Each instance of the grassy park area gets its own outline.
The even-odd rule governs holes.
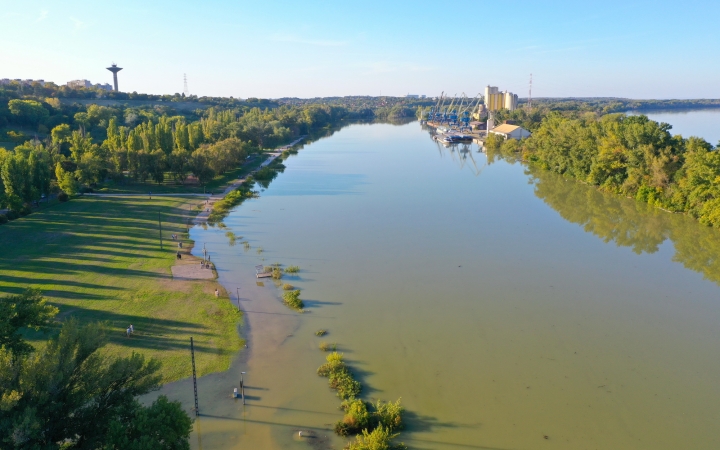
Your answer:
[[[193,208],[201,200],[170,197],[93,197],[73,199],[69,202],[57,204],[0,227],[0,295],[18,293],[30,287],[39,289],[60,310],[59,321],[72,315],[83,322],[106,321],[110,327],[110,342],[106,349],[113,354],[128,354],[134,351],[162,360],[164,382],[191,375],[189,344],[190,335],[195,339],[196,361],[199,375],[227,368],[232,354],[241,348],[242,342],[237,332],[240,315],[223,294],[219,299],[213,294],[216,288],[223,290],[215,280],[180,281],[172,279],[170,268],[175,261],[176,243],[170,239],[171,234],[185,235],[187,221]],[[158,213],[162,221],[164,251],[159,246]],[[38,333],[30,336],[40,346],[48,336]],[[131,323],[136,333],[129,339],[124,332]]]

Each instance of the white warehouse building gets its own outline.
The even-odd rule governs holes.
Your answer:
[[[506,139],[516,139],[518,140],[530,137],[531,133],[520,126],[508,124],[503,124],[489,130],[489,134],[490,133],[502,136]]]

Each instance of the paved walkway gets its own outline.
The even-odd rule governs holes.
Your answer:
[[[201,268],[199,262],[193,262],[189,261],[186,263],[180,262],[183,260],[180,260],[171,268],[174,281],[175,280],[206,279],[214,279],[214,274],[212,269],[207,269]]]

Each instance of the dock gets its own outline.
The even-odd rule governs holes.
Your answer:
[[[264,270],[265,270],[263,265],[257,265],[256,267],[255,265],[256,273],[256,278],[264,278],[271,277],[273,273],[269,272],[264,272]]]

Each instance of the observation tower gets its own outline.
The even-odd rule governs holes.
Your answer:
[[[118,89],[118,84],[117,73],[123,68],[118,67],[114,62],[111,66],[106,69],[110,71],[113,73],[114,89],[117,93]]]

